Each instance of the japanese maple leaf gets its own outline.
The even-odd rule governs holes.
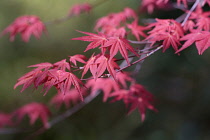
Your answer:
[[[202,8],[199,6],[198,5],[195,11],[191,13],[190,19],[195,21],[196,25],[195,25],[199,31],[200,30],[209,31],[210,29],[210,12],[204,12]]]
[[[89,59],[84,67],[82,75],[82,79],[84,76],[88,71],[89,69],[91,73],[93,75],[94,79],[96,79],[97,65],[96,63],[95,65],[95,61],[98,56],[94,56],[94,53]]]
[[[11,126],[15,124],[12,122],[12,120],[11,116],[12,118],[11,114],[2,113],[1,111],[0,116],[0,128],[7,126]]]
[[[82,77],[86,74],[89,69],[91,73],[92,74],[94,79],[96,79],[102,75],[105,71],[106,70],[108,71],[111,76],[115,79],[116,79],[115,77],[116,73],[115,69],[119,69],[119,67],[116,62],[115,63],[113,59],[112,58],[111,60],[109,56],[106,56],[99,54],[95,56],[93,56],[89,59],[84,67],[83,74],[82,72]]]
[[[108,27],[104,27],[102,31],[105,35],[106,33],[106,36],[112,37],[116,37],[125,38],[127,34],[125,27],[115,28],[117,27],[110,26],[106,26]]]
[[[119,85],[116,81],[111,78],[97,78],[97,80],[92,79],[88,80],[88,82],[86,84],[87,87],[90,88],[91,88],[91,94],[94,94],[96,91],[101,90],[102,90],[104,94],[103,101],[103,102],[107,101],[108,98],[113,91],[116,91],[120,89]]]
[[[187,20],[183,27],[183,28],[185,32],[189,30],[191,32],[193,32],[195,29],[196,25],[193,20]]]
[[[188,34],[181,38],[181,40],[186,40],[186,41],[183,45],[176,53],[178,53],[183,50],[190,46],[191,45],[195,42],[196,48],[197,46],[198,54],[200,55],[208,48],[210,47],[210,32],[208,31],[199,31],[195,32]]]
[[[115,37],[109,37],[107,42],[101,47],[105,48],[104,47],[109,49],[110,51],[110,59],[114,58],[114,57],[117,53],[119,51],[123,57],[127,62],[129,65],[128,55],[128,51],[126,50],[128,50],[137,56],[139,56],[133,48],[125,38]]]
[[[77,61],[85,64],[86,63],[85,60],[87,59],[86,56],[79,54],[72,56],[68,56],[70,57],[69,61],[72,62],[76,67],[77,65]]]
[[[136,97],[132,99],[130,99],[128,103],[130,103],[129,113],[127,114],[129,114],[135,110],[136,109],[138,109],[139,113],[140,113],[142,122],[145,120],[146,109],[148,108],[149,109],[157,112],[157,110],[153,107],[154,106],[150,104],[149,101],[146,101],[148,100],[141,97]]]
[[[129,96],[130,91],[125,89],[121,89],[116,91],[115,91],[110,94],[109,97],[113,97],[115,98],[111,100],[111,102],[115,102],[121,100],[123,101],[127,109],[129,106],[128,107],[129,103],[130,95]]]
[[[60,61],[53,64],[54,68],[55,69],[65,70],[63,71],[67,70],[65,69],[70,70],[70,66],[68,62],[66,62],[66,59],[64,59]]]
[[[126,18],[130,18],[137,19],[137,15],[135,11],[132,9],[128,7],[124,8],[123,12]]]
[[[38,67],[34,70],[39,70],[43,69],[47,70],[51,68],[52,67],[54,66],[50,63],[46,62],[45,63],[41,63],[33,65],[27,66],[30,67]]]
[[[60,108],[62,104],[66,104],[65,105],[68,109],[69,107],[78,103],[82,101],[81,100],[80,95],[79,95],[77,90],[76,89],[72,89],[70,90],[64,95],[60,93],[56,94],[51,100],[50,103],[55,105],[57,107],[55,108]]]
[[[169,8],[169,5],[167,5],[167,1],[169,0],[142,0],[142,3],[140,8],[141,10],[145,10],[146,9],[149,14],[153,13],[153,11],[157,8],[158,9]]]
[[[33,15],[29,15],[27,16],[23,16],[16,18],[14,22],[7,27],[3,32],[3,34],[11,33],[10,34],[10,41],[14,41],[15,37],[16,34],[20,33],[23,41],[26,42],[28,42],[31,35],[33,35],[37,38],[39,39],[42,34],[43,31],[46,31],[46,27],[45,26],[39,18],[39,17]]]
[[[39,103],[34,102],[27,104],[20,108],[15,111],[13,115],[15,117],[17,117],[17,121],[20,122],[26,114],[30,119],[30,123],[32,126],[39,117],[41,119],[43,124],[45,128],[48,128],[48,119],[51,113],[50,112],[50,111],[46,105]]]
[[[89,13],[91,11],[92,7],[89,3],[86,3],[82,4],[77,4],[72,7],[69,12],[69,16],[74,15],[79,15],[84,12]]]
[[[87,32],[78,31],[78,32],[89,35],[90,36],[85,36],[76,38],[72,38],[72,40],[79,40],[91,42],[87,47],[85,51],[83,52],[89,51],[87,50],[93,49],[97,47],[102,46],[106,43],[104,42],[107,42],[107,39],[105,35],[101,33],[97,34],[95,34]]]
[[[82,88],[80,86],[86,87],[85,86],[82,81],[78,78],[73,73],[69,73],[68,77],[64,84],[66,84],[64,86],[64,90],[65,94],[69,89],[70,91],[70,89],[73,84],[74,87],[78,92],[82,101],[83,101]]]
[[[41,90],[46,92],[44,94],[45,96],[50,89],[50,88],[54,86],[58,91],[64,94],[72,87],[70,86],[74,86],[77,91],[78,91],[82,98],[80,85],[84,85],[81,81],[81,80],[76,77],[73,73],[64,71],[67,69],[68,71],[70,68],[69,63],[66,62],[66,60],[62,60],[53,64],[53,65],[49,63],[43,63],[30,66],[28,67],[38,67],[26,74],[20,78],[18,80],[14,87],[15,88],[18,86],[23,85],[21,92],[23,91],[31,85],[34,85],[34,88],[38,88],[38,86],[43,85],[43,90]]]
[[[45,90],[44,96],[45,95],[46,95],[48,91],[49,91],[51,87],[55,86],[60,93],[61,91],[64,95],[66,90],[64,92],[64,83],[65,81],[68,77],[69,73],[62,70],[61,70],[52,69],[48,71],[48,76],[46,81],[44,82],[43,91]]]
[[[117,72],[116,77],[117,82],[122,85],[123,88],[127,88],[127,82],[134,82],[135,81],[130,75],[128,72]]]
[[[141,120],[143,121],[145,120],[145,116],[146,110],[147,108],[156,112],[157,112],[157,109],[153,107],[154,98],[152,94],[145,89],[142,85],[138,84],[133,84],[135,85],[131,85],[130,90],[130,96],[131,96],[128,101],[129,107],[130,105],[129,110],[128,114],[129,114],[136,109],[138,109],[138,110],[141,115]]]
[[[138,41],[140,41],[140,36],[144,37],[148,36],[142,31],[146,29],[145,27],[141,26],[138,25],[138,21],[136,20],[134,21],[130,24],[127,24],[127,26],[131,31],[134,36],[135,36]]]
[[[117,29],[121,28],[121,24],[125,23],[127,20],[132,19],[137,19],[137,16],[135,12],[130,8],[126,7],[122,12],[116,13],[112,13],[107,16],[101,18],[97,20],[96,24],[94,29],[97,31],[101,30],[99,31],[103,33],[105,33],[107,36],[108,34],[106,33],[110,33],[111,31],[111,29]]]
[[[21,92],[22,92],[31,85],[32,85],[38,76],[39,75],[41,75],[39,74],[43,72],[39,70],[35,70],[33,71],[32,71],[19,78],[17,83],[15,84],[14,89],[18,87],[17,86],[23,85],[22,90],[21,88]]]
[[[54,86],[55,86],[58,91],[59,92],[60,92],[64,95],[69,91],[72,86],[76,87],[75,88],[78,92],[80,95],[82,101],[83,99],[83,97],[81,93],[81,89],[80,85],[84,86],[84,85],[81,80],[77,78],[74,74],[70,72],[66,72],[61,70],[56,70],[52,69],[53,70],[49,70],[48,77],[48,79],[44,84],[43,90],[45,90],[45,95],[53,85]]]
[[[161,19],[156,19],[157,22],[153,23],[148,26],[148,28],[155,27],[149,32],[147,33],[151,34],[144,40],[147,40],[153,42],[151,45],[151,46],[158,41],[163,41],[163,52],[164,52],[171,46],[173,47],[175,51],[177,51],[180,44],[180,39],[184,34],[183,28],[181,27],[180,23],[176,22],[175,20]]]
[[[105,71],[107,69],[110,75],[115,79],[116,79],[115,77],[116,73],[115,69],[119,69],[119,67],[117,63],[113,61],[115,60],[111,59],[107,56],[102,55],[94,62],[99,65],[97,65],[97,70],[96,77],[100,77]]]
[[[45,62],[47,63],[42,63],[29,66],[27,67],[38,67],[36,68],[30,72],[27,73],[23,76],[19,78],[17,83],[15,84],[14,89],[18,86],[23,85],[23,87],[21,91],[22,92],[31,85],[34,84],[35,89],[36,88],[40,85],[43,84],[43,83],[47,77],[48,71],[49,69],[53,67],[54,66],[50,63],[49,63]],[[41,70],[45,69],[44,70],[44,71]]]
[[[129,107],[128,115],[136,109],[138,109],[138,110],[141,115],[141,120],[143,121],[145,120],[145,116],[146,110],[147,108],[154,111],[156,111],[158,110],[154,108],[153,103],[154,102],[153,95],[145,89],[142,85],[138,84],[134,84],[130,86],[129,90],[122,89],[111,93],[109,96],[115,98],[111,101],[113,102],[115,101],[122,100],[125,104],[128,109]]]
[[[172,34],[163,32],[164,33],[151,34],[153,35],[148,36],[149,40],[153,42],[162,41],[163,41],[163,52],[165,52],[171,45],[176,52],[178,50],[178,46],[181,45],[179,38],[176,38],[178,37]]]

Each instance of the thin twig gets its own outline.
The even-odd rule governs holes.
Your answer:
[[[141,61],[142,61],[154,53],[159,50],[164,46],[162,45],[158,47],[154,50],[147,54],[146,55],[145,57],[141,58],[138,60],[132,63],[131,64],[124,67],[123,67],[119,70],[117,71],[121,71],[135,64],[140,62]]]
[[[132,74],[133,77],[137,77],[136,76],[140,70],[143,62],[145,61],[143,60],[139,62],[138,62]],[[150,49],[150,44],[146,44],[144,49],[142,50],[141,50],[143,54],[140,56],[140,60],[141,59],[147,56],[147,53],[144,52]]]
[[[181,25],[182,26],[184,26],[191,14],[193,12],[200,2],[200,0],[196,0],[196,1],[193,5],[190,10],[187,14],[184,20]]]
[[[153,42],[147,41],[138,41],[128,40],[130,43],[135,44],[151,44]]]

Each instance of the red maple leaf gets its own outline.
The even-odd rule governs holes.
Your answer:
[[[64,95],[71,89],[72,85],[73,85],[80,95],[82,101],[83,99],[83,95],[82,97],[81,89],[80,85],[84,86],[84,85],[81,80],[77,78],[74,74],[70,72],[66,72],[62,70],[58,70],[52,69],[53,70],[49,70],[48,74],[48,78],[46,82],[44,84],[43,90],[45,90],[45,95],[53,85],[54,86],[55,86],[58,91],[59,92],[63,94]]]
[[[23,16],[16,18],[14,22],[7,27],[3,32],[3,34],[11,33],[10,34],[10,41],[14,41],[15,37],[16,34],[20,33],[23,41],[28,42],[31,35],[33,35],[37,38],[41,38],[40,37],[43,31],[46,31],[45,25],[42,22],[39,18],[39,17],[32,15],[28,16]]]
[[[128,50],[137,56],[139,56],[134,49],[129,43],[127,39],[118,37],[109,37],[107,42],[101,47],[104,48],[108,48],[110,51],[110,59],[114,58],[114,57],[117,53],[119,51],[123,57],[127,62],[129,65],[128,55],[128,51],[126,50]]]
[[[97,80],[92,79],[88,80],[88,82],[86,84],[87,87],[90,88],[91,88],[91,94],[94,94],[96,91],[101,90],[102,90],[104,94],[103,101],[105,102],[113,91],[118,91],[120,89],[119,85],[116,81],[111,78],[97,78]]]
[[[189,20],[194,20],[196,24],[195,24],[194,28],[195,27],[199,30],[209,31],[210,29],[210,12],[204,12],[202,8],[199,6],[197,6],[196,10],[193,12],[191,14],[189,18]]]
[[[132,34],[135,36],[138,41],[140,41],[140,36],[144,37],[148,36],[142,31],[146,29],[145,27],[141,26],[138,25],[138,21],[136,20],[134,21],[130,24],[127,24],[127,26],[130,30],[131,29]]]
[[[77,90],[76,89],[72,89],[70,90],[64,95],[59,93],[54,96],[51,100],[50,103],[55,105],[57,107],[55,108],[60,108],[63,103],[64,103],[67,108],[68,108],[73,105],[75,105],[81,101],[80,95],[79,95]],[[84,96],[84,93],[83,94]]]
[[[85,64],[86,63],[85,60],[87,59],[86,56],[79,54],[72,56],[68,56],[70,57],[69,61],[72,62],[76,67],[77,65],[77,61]]]
[[[28,104],[27,104],[22,107],[18,109],[13,113],[13,117],[17,117],[17,121],[20,122],[26,114],[27,115],[28,115],[30,119],[30,123],[32,126],[39,117],[41,119],[43,124],[45,128],[48,128],[48,119],[51,113],[50,112],[50,111],[46,105],[39,103],[33,102]]]
[[[93,49],[97,47],[102,46],[106,43],[104,42],[107,42],[107,39],[105,35],[101,33],[97,34],[95,34],[87,32],[78,31],[78,32],[89,35],[90,36],[85,36],[76,38],[72,38],[72,40],[79,40],[91,42],[87,47],[85,51],[83,52],[89,51],[87,50]]]
[[[131,19],[137,19],[137,16],[133,9],[126,7],[122,12],[116,13],[112,13],[107,16],[101,18],[97,20],[96,24],[94,29],[97,31],[101,31],[99,32],[103,33],[109,37],[117,36],[118,37],[125,37],[126,33],[125,27],[123,25],[128,21]]]
[[[88,13],[92,10],[92,6],[88,3],[83,3],[85,4],[77,4],[73,6],[72,7],[69,12],[69,16],[74,15],[79,15],[84,12]]]
[[[69,62],[68,64],[64,58],[64,60],[54,63],[53,65],[49,63],[44,63],[28,66],[31,67],[38,67],[26,74],[20,78],[18,80],[14,87],[15,88],[18,86],[23,85],[21,92],[23,91],[31,85],[34,85],[34,88],[38,88],[38,86],[43,85],[43,90],[41,91],[45,91],[44,96],[50,89],[50,88],[54,86],[58,91],[64,94],[72,87],[72,84],[81,96],[81,100],[82,98],[80,85],[84,86],[84,85],[81,80],[77,78],[74,74],[70,72],[66,72],[65,69],[70,70],[70,67]]]
[[[180,24],[174,20],[164,19],[155,19],[158,21],[155,23],[153,23],[148,26],[148,28],[155,27],[149,33],[150,35],[144,40],[147,40],[153,42],[151,45],[151,46],[155,43],[159,41],[163,41],[163,52],[165,52],[171,45],[176,52],[178,50],[178,46],[182,44],[180,44],[180,39],[184,34],[184,32]]]
[[[126,18],[129,19],[130,18],[137,19],[137,15],[135,11],[132,9],[128,7],[127,7],[125,8],[124,8],[123,12]]]
[[[125,38],[127,34],[125,27],[115,28],[117,27],[110,26],[105,27],[107,28],[102,28],[104,29],[100,32],[102,32],[108,36],[111,37],[116,37]]]
[[[208,31],[199,31],[195,32],[188,34],[181,38],[181,40],[187,40],[183,45],[178,51],[175,52],[178,53],[183,50],[190,46],[191,45],[195,42],[196,48],[197,46],[198,54],[200,55],[208,48],[210,47],[210,32]]]
[[[117,82],[121,85],[122,85],[123,88],[127,88],[127,82],[134,82],[135,80],[131,77],[129,73],[125,72],[117,72],[116,76]]]
[[[146,9],[149,14],[154,13],[152,12],[156,9],[164,9],[165,7],[165,9],[170,7],[171,6],[167,5],[167,1],[169,0],[142,0],[141,6],[140,9],[144,11],[144,9],[145,11]]]
[[[115,69],[119,69],[119,67],[116,62],[115,63],[113,59],[112,58],[111,60],[109,56],[106,56],[99,54],[95,56],[94,55],[89,59],[84,67],[83,74],[82,72],[82,77],[86,74],[89,69],[91,73],[92,74],[94,79],[96,79],[102,75],[105,71],[106,69],[112,77],[115,78],[116,73]]]
[[[154,111],[157,111],[152,104],[154,103],[153,95],[146,90],[142,85],[138,84],[135,84],[131,85],[129,90],[124,90],[124,89],[113,92],[110,96],[110,97],[114,97],[114,99],[113,101],[123,100],[123,101],[128,109],[129,107],[128,115],[136,109],[138,109],[138,110],[141,115],[141,120],[143,121],[145,120],[145,116],[146,110],[147,108]]]
[[[66,59],[64,59],[60,61],[53,64],[54,68],[55,69],[65,70],[63,71],[67,70],[65,69],[70,70],[70,66],[68,62],[66,62]]]

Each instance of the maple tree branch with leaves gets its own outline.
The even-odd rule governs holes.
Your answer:
[[[15,115],[16,124],[20,123],[25,115],[29,116],[31,126],[39,117],[43,123],[43,127],[30,136],[33,136],[43,132],[62,120],[70,116],[91,101],[102,91],[103,95],[103,102],[110,100],[113,102],[122,101],[128,110],[128,115],[136,109],[140,112],[141,120],[144,122],[147,108],[156,112],[158,111],[154,106],[154,96],[136,81],[135,77],[142,66],[143,61],[154,53],[161,49],[163,53],[171,47],[179,56],[181,52],[195,43],[199,55],[202,55],[210,46],[210,12],[202,10],[204,6],[210,6],[210,0],[196,0],[190,10],[186,10],[178,19],[162,19],[156,18],[153,23],[148,23],[144,26],[140,25],[141,20],[137,12],[130,8],[125,7],[123,11],[116,13],[112,13],[97,20],[94,29],[95,33],[81,31],[77,31],[85,35],[85,36],[73,38],[69,41],[76,40],[89,42],[84,52],[94,49],[99,49],[88,58],[84,55],[80,54],[73,55],[66,59],[53,63],[46,62],[28,66],[34,69],[19,78],[14,87],[22,86],[21,93],[32,85],[35,90],[42,86],[42,92],[46,95],[51,88],[54,86],[58,93],[51,99],[50,103],[56,106],[58,110],[63,103],[67,107],[73,107],[64,113],[48,122],[48,119],[51,115],[49,108],[44,104],[33,102],[26,105],[16,110],[10,114],[0,114],[0,127],[13,125],[12,119]],[[14,41],[16,34],[21,34],[22,40],[27,43],[32,35],[39,39],[43,32],[47,31],[46,25],[61,23],[84,12],[89,13],[91,9],[106,1],[101,1],[93,5],[86,3],[73,6],[68,15],[62,18],[43,23],[38,16],[22,16],[18,18],[3,31],[2,35],[10,33],[10,41]],[[171,4],[169,0],[143,0],[140,7],[141,11],[146,10],[151,15],[156,8],[167,8]],[[190,7],[187,0],[177,0],[177,6],[183,5],[186,8]],[[130,74],[124,70],[136,64],[134,72]],[[126,62],[124,66],[120,66],[119,63],[122,60]],[[128,38],[134,38],[137,40],[131,40]],[[87,77],[89,71],[91,76]],[[79,73],[82,76],[78,77]]]

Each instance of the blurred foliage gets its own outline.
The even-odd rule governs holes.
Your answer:
[[[140,123],[140,117],[137,111],[129,116],[126,115],[126,111],[122,102],[114,103],[102,103],[102,95],[98,97],[92,102],[69,118],[54,126],[43,134],[36,137],[34,139],[45,140],[49,139],[52,140],[105,140],[109,139],[118,140],[188,140],[210,140],[210,110],[208,107],[210,104],[210,67],[209,63],[210,51],[208,50],[201,56],[198,55],[194,46],[181,53],[180,56],[174,54],[172,49],[163,53],[159,52],[153,55],[145,61],[139,74],[136,79],[156,96],[158,113],[147,111],[146,122]],[[19,94],[21,88],[13,89],[14,84],[19,77],[30,70],[27,66],[43,62],[49,62],[53,63],[66,58],[70,55],[79,54],[84,54],[84,50],[87,43],[79,41],[73,41],[69,39],[82,35],[74,30],[92,32],[96,19],[113,12],[119,12],[126,6],[137,9],[139,4],[139,0],[108,0],[105,3],[97,7],[89,14],[85,14],[60,24],[52,25],[47,26],[48,32],[39,41],[32,37],[29,43],[24,43],[18,35],[14,42],[9,42],[8,35],[0,38],[0,66],[1,70],[0,75],[0,110],[8,113],[21,106],[32,101],[48,103],[49,99],[55,94],[55,90],[51,90],[44,98],[38,91],[27,90]],[[81,2],[85,0],[64,0],[60,1],[54,0],[0,0],[0,30],[2,30],[12,22],[17,17],[24,15],[37,15],[44,21],[48,21],[65,16],[72,5]],[[6,140],[19,139],[23,139],[31,133],[22,133],[20,134],[1,135],[0,139]],[[159,17],[163,18],[172,15],[176,18],[180,11],[175,11],[171,14],[164,11],[155,12],[155,17]],[[28,128],[32,127],[28,125],[28,121],[26,117],[25,123],[19,127]],[[66,109],[64,108],[60,111],[56,111],[53,107],[50,109],[55,110],[54,116],[59,114]],[[94,3],[97,0],[87,0],[86,2]],[[38,121],[34,127],[37,128],[41,125]],[[92,52],[90,51],[85,54],[90,56]]]

